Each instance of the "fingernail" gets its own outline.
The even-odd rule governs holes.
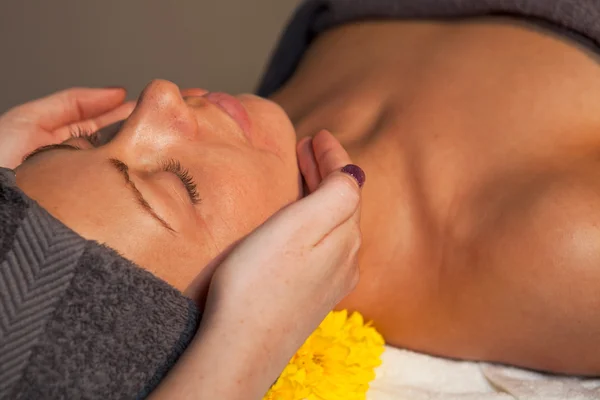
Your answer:
[[[359,166],[353,164],[349,164],[347,165],[341,169],[341,172],[345,173],[352,176],[357,182],[360,188],[362,188],[366,180],[366,176],[364,172]]]

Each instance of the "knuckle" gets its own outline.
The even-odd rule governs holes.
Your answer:
[[[349,230],[347,238],[351,256],[352,255],[355,255],[361,247],[363,239],[362,233],[357,223],[353,223]]]
[[[318,165],[323,166],[328,166],[329,162],[330,159],[335,156],[335,149],[331,147],[324,147],[326,148],[322,148],[318,149],[316,156],[316,160]],[[331,171],[327,171],[325,172],[329,172]]]
[[[77,112],[77,118],[80,119],[83,117],[84,113],[82,109],[78,100],[81,92],[82,88],[77,87],[71,88],[58,93],[58,95],[56,98],[63,109],[66,113],[70,110]]]
[[[354,255],[358,253],[362,245],[362,235],[359,234],[357,238],[354,241],[352,248],[352,254],[354,254]]]
[[[349,290],[350,292],[354,290],[357,286],[359,282],[360,278],[360,272],[357,263],[352,263],[353,265],[350,273],[349,280]]]
[[[76,87],[72,87],[65,89],[61,90],[55,93],[56,95],[70,97],[74,97],[77,93],[82,91],[86,88],[78,86],[74,86]]]
[[[360,194],[356,184],[353,180],[353,178],[344,174],[340,179],[336,179],[335,186],[335,190],[338,197],[342,200],[341,204],[349,211],[356,210],[360,202]]]
[[[363,235],[361,230],[359,226],[356,226],[355,229],[355,240],[356,246],[360,248],[362,246],[363,240]]]
[[[79,108],[78,101],[78,97],[79,99],[81,93],[86,89],[82,87],[70,87],[72,88],[65,89],[55,93],[54,95],[50,95],[50,98],[60,101],[65,108],[70,109],[74,108],[77,109]]]

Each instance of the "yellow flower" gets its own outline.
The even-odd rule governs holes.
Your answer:
[[[375,377],[375,368],[381,364],[380,357],[384,350],[384,339],[369,323],[365,324],[361,315],[355,311],[349,318],[346,310],[339,312],[331,312],[293,357],[276,382],[264,398],[266,400],[365,400],[370,383]]]

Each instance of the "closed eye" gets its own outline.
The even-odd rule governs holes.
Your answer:
[[[188,170],[182,167],[180,162],[173,159],[171,159],[163,163],[163,170],[175,174],[181,180],[185,187],[187,191],[191,201],[194,205],[199,203],[200,201],[199,195],[197,190],[197,186],[193,178],[190,174]]]
[[[163,163],[162,170],[175,174],[180,179],[187,191],[191,202],[194,205],[198,204],[201,200],[198,193],[196,184],[193,178],[187,169],[184,168],[178,160],[171,159]],[[61,149],[68,150],[81,150],[81,148],[74,144],[60,143],[40,147],[24,157],[23,162],[24,162],[39,154],[49,151]],[[83,134],[79,136],[74,134],[71,136],[87,140],[92,147],[96,147],[94,143],[93,135],[89,135]]]
[[[146,212],[147,212],[164,227],[171,232],[176,232],[168,223],[157,214],[136,187],[134,183],[130,180],[128,172],[128,167],[122,162],[114,159],[110,159],[110,164],[116,168],[124,177],[128,186],[133,192],[138,202]],[[71,144],[62,143],[60,144],[54,144],[40,147],[24,157],[24,161],[28,160],[35,156],[45,152],[56,150],[68,150],[73,151],[82,150],[81,148]]]
[[[162,164],[162,170],[175,174],[181,181],[185,187],[191,201],[194,205],[199,203],[200,201],[199,195],[197,190],[197,186],[193,178],[187,169],[183,168],[180,162],[174,159],[170,159]],[[98,133],[93,133],[79,129],[79,130],[71,132],[72,137],[77,138],[81,138],[87,141],[91,146],[96,147],[100,146]]]

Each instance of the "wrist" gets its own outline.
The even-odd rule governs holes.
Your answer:
[[[232,318],[213,318],[208,317],[204,319],[193,341],[166,378],[152,394],[152,398],[205,399],[242,400],[262,398],[279,375],[296,349],[288,344],[284,335],[269,332],[258,322]]]
[[[226,313],[221,312],[217,318],[208,318],[206,322],[201,325],[194,339],[193,345],[199,354],[204,354],[208,357],[217,360],[217,364],[230,369],[227,376],[228,381],[246,380],[256,382],[259,387],[263,388],[262,396],[270,386],[274,382],[302,342],[302,339],[296,340],[294,332],[287,332],[279,324],[270,323],[262,318],[248,318],[248,312],[234,314],[230,313],[225,317],[221,316]],[[239,311],[243,307],[238,307]]]
[[[302,322],[302,315],[295,315],[289,312],[273,312],[276,307],[271,306],[268,313],[248,301],[243,307],[237,302],[229,302],[223,299],[217,307],[210,300],[207,304],[201,325],[197,333],[198,343],[216,342],[226,342],[230,348],[235,348],[251,362],[259,359],[268,364],[281,366],[275,373],[279,374],[306,339],[317,327],[322,319],[317,320],[314,327]]]

